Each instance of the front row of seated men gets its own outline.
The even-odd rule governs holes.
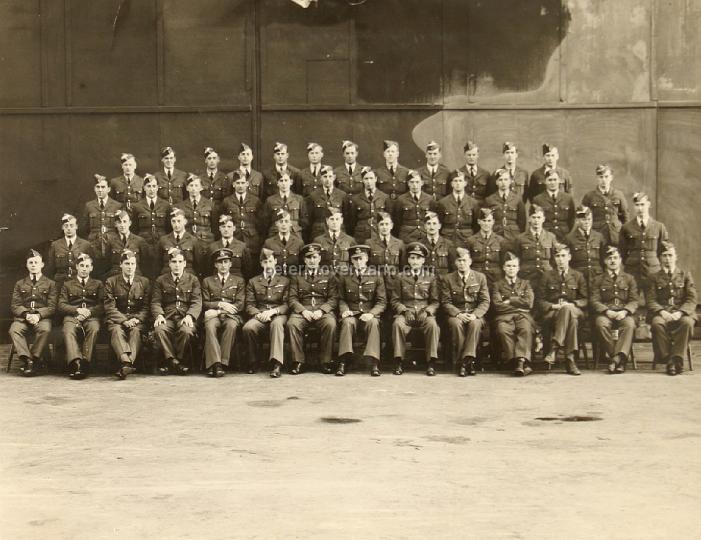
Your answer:
[[[304,342],[311,326],[318,330],[321,371],[343,376],[359,341],[372,376],[380,376],[381,330],[390,325],[395,374],[402,374],[408,334],[414,328],[424,334],[427,375],[435,375],[441,327],[447,328],[450,356],[459,376],[475,375],[478,344],[483,326],[489,323],[503,359],[513,363],[515,376],[531,374],[531,354],[537,319],[544,335],[546,364],[550,367],[561,353],[568,373],[577,376],[578,324],[591,315],[597,340],[609,360],[609,373],[623,373],[631,350],[639,295],[635,279],[621,269],[621,255],[615,246],[605,248],[605,271],[588,286],[582,273],[570,268],[570,247],[556,243],[553,266],[534,284],[519,277],[519,257],[509,251],[503,259],[504,276],[489,287],[485,275],[472,269],[470,250],[456,249],[456,271],[438,276],[425,267],[428,248],[416,241],[406,247],[408,267],[396,275],[384,275],[368,265],[371,247],[357,243],[347,248],[351,266],[342,272],[321,265],[322,247],[317,243],[306,244],[300,253],[304,265],[288,268],[288,276],[280,275],[279,260],[271,249],[263,248],[260,257],[262,272],[247,282],[231,272],[233,252],[225,247],[213,253],[215,273],[202,281],[186,270],[187,260],[177,246],[168,250],[168,271],[152,282],[137,273],[136,253],[126,249],[120,255],[120,273],[102,282],[91,277],[94,262],[88,253],[77,256],[75,276],[66,280],[58,292],[55,282],[42,274],[42,256],[32,249],[27,258],[28,276],[15,284],[11,307],[14,319],[9,332],[25,376],[36,375],[38,360],[46,344],[55,312],[63,317],[63,332],[70,378],[81,379],[87,375],[101,319],[106,319],[112,346],[121,363],[117,378],[124,379],[133,372],[147,324],[152,319],[154,336],[162,352],[161,373],[187,374],[189,367],[185,364],[203,314],[205,367],[209,377],[222,377],[229,363],[239,327],[247,347],[249,372],[255,372],[263,340],[269,338],[270,377],[279,378],[284,360],[285,331],[289,334],[292,357],[290,373],[299,374],[306,360]],[[677,267],[675,246],[665,241],[661,251],[662,270],[651,278],[646,294],[655,357],[666,362],[668,375],[680,374],[696,316],[697,295],[691,275]],[[333,365],[333,347],[338,328],[338,359]],[[35,334],[31,348],[25,337]]]

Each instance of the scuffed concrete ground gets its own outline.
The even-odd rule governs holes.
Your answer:
[[[137,375],[121,383],[103,374],[79,383],[54,374],[25,380],[14,374],[0,374],[0,538],[13,540],[43,538],[54,540],[260,538],[621,538],[701,538],[701,376],[692,372],[673,379],[647,369],[617,377],[585,370],[582,377],[540,373],[522,380],[492,373],[462,379],[443,373],[432,379],[416,372],[397,377],[385,372],[378,380],[357,372],[342,378],[311,373],[272,380],[265,375],[234,374],[217,381],[198,376],[163,378]],[[599,420],[568,422],[560,418],[585,415]]]

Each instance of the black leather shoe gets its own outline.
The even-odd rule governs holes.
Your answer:
[[[566,370],[568,374],[576,376],[582,375],[576,364],[574,359],[568,358],[567,362],[567,366]]]
[[[249,365],[247,369],[247,373],[250,374],[255,374],[257,370],[256,367],[256,365]]]
[[[467,375],[471,376],[475,376],[476,374],[476,365],[474,360],[468,362],[467,367]]]
[[[188,374],[187,373],[189,372],[189,368],[183,365],[179,360],[175,359],[173,359],[171,363],[173,371],[175,374],[183,376]]]
[[[341,361],[339,361],[337,365],[337,370],[336,368],[335,376],[336,376],[340,377],[345,375],[345,362]]]
[[[332,372],[332,368],[330,364],[328,363],[324,363],[322,366],[321,372],[324,374],[331,374]]]
[[[273,367],[271,371],[270,372],[270,377],[273,378],[279,378],[281,375],[281,365],[279,362],[275,362]]]
[[[136,370],[131,363],[124,362],[117,373],[115,374],[118,380],[126,380],[127,376],[135,372]]]
[[[403,368],[401,362],[397,362],[393,371],[393,374],[396,375],[402,375],[403,373]]]
[[[221,364],[216,364],[216,369],[215,367],[214,374],[215,378],[220,378],[225,376],[225,370],[223,365]]]
[[[667,363],[666,369],[666,373],[671,376],[675,376],[677,374],[675,364],[673,361],[671,361]]]
[[[373,377],[378,377],[382,374],[381,373],[377,365],[373,365],[371,369],[370,374]]]
[[[675,370],[677,375],[682,374],[684,370],[684,359],[679,357],[675,357]]]
[[[426,375],[431,377],[436,375],[435,363],[436,362],[432,361],[428,363],[428,364],[426,372]]]
[[[24,365],[21,369],[22,375],[26,377],[32,377],[36,375],[36,364],[33,359],[27,358]]]
[[[169,370],[168,366],[163,365],[158,368],[158,373],[163,376],[168,375],[170,372],[170,368]]]
[[[516,376],[521,377],[525,375],[524,368],[524,360],[520,359],[519,359],[513,372],[514,376]]]
[[[464,362],[460,364],[458,371],[458,376],[461,377],[466,377],[467,375],[467,367],[465,363]]]
[[[86,375],[80,360],[76,359],[71,362],[70,367],[69,377],[73,380],[80,380],[84,379]]]
[[[302,363],[298,362],[295,362],[290,372],[291,375],[297,375],[301,373]]]
[[[531,374],[534,371],[527,360],[524,364],[523,372],[523,376],[527,376]]]

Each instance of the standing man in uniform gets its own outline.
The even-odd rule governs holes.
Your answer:
[[[400,271],[405,261],[405,243],[391,234],[393,227],[393,223],[391,215],[386,212],[380,212],[377,214],[378,226],[378,234],[377,238],[372,238],[367,242],[370,249],[370,254],[368,264],[370,267],[376,269],[379,274],[385,277],[385,284],[387,287],[387,281],[388,277],[393,275]]]
[[[346,205],[346,193],[335,187],[335,175],[331,166],[325,165],[321,166],[320,177],[320,185],[308,195],[305,202],[308,212],[311,225],[311,230],[309,235],[313,240],[326,232],[326,221],[329,215],[329,209],[333,208],[342,212]]]
[[[389,196],[389,209],[391,210],[395,200],[407,191],[407,178],[409,169],[399,164],[398,160],[399,154],[399,146],[398,142],[386,139],[383,143],[383,155],[386,163],[375,171],[377,178],[377,188]]]
[[[123,174],[110,180],[110,187],[114,197],[117,201],[123,204],[127,212],[131,214],[133,205],[143,197],[143,178],[135,174],[137,164],[134,156],[129,153],[123,153],[120,158]]]
[[[365,344],[363,355],[369,365],[371,376],[376,377],[381,375],[379,368],[381,342],[380,333],[380,319],[387,306],[387,296],[383,278],[368,268],[370,248],[366,245],[356,244],[349,249],[349,256],[353,266],[350,274],[339,276],[339,312],[341,318],[339,344],[339,360],[335,376],[344,376],[346,365],[351,359],[354,351],[353,340],[360,325],[365,335]]]
[[[534,292],[529,282],[518,277],[519,267],[519,261],[518,256],[511,252],[506,252],[503,265],[504,277],[496,282],[492,287],[491,302],[494,314],[493,322],[495,335],[503,358],[514,363],[514,376],[526,376],[532,373],[531,360],[531,353],[535,324],[531,314],[534,304]]]
[[[154,320],[155,339],[160,345],[164,362],[158,370],[163,376],[172,373],[185,376],[190,369],[183,362],[189,346],[196,333],[196,324],[202,309],[202,298],[200,282],[193,273],[185,272],[187,263],[184,255],[176,246],[167,252],[169,271],[155,279],[151,303],[151,314]]]
[[[277,213],[281,209],[289,213],[291,221],[291,229],[292,233],[302,239],[308,224],[308,218],[306,206],[303,198],[291,191],[292,179],[288,174],[283,174],[277,177],[277,185],[278,191],[267,198],[262,208],[262,220],[267,228],[267,236],[274,236],[277,232],[275,225]]]
[[[289,212],[281,208],[277,210],[275,225],[274,225],[276,232],[264,242],[262,247],[272,251],[279,264],[278,272],[284,276],[288,276],[288,268],[299,265],[299,254],[304,244],[300,236],[295,235],[291,233],[292,224]]]
[[[405,244],[420,241],[422,234],[423,222],[426,212],[434,210],[435,205],[433,197],[423,192],[422,187],[423,180],[418,172],[411,170],[408,174],[407,181],[408,191],[397,199],[394,208],[395,224],[398,228],[398,236]]]
[[[484,201],[487,195],[487,188],[490,176],[489,172],[478,165],[479,153],[479,148],[476,143],[468,140],[464,146],[464,156],[466,164],[457,170],[465,175],[466,183],[466,193],[476,200],[479,206],[483,206]]]
[[[503,143],[502,148],[504,163],[490,178],[487,190],[489,196],[497,191],[497,180],[501,170],[506,171],[510,180],[510,190],[523,201],[527,185],[528,185],[529,175],[527,171],[521,167],[517,165],[518,151],[516,144],[507,141]]]
[[[601,263],[604,255],[605,243],[601,234],[592,228],[592,213],[589,207],[583,206],[578,206],[575,211],[576,218],[575,227],[566,237],[565,242],[570,248],[572,255],[571,266],[582,273],[585,277],[590,295],[593,291],[592,286],[594,281],[602,272]]]
[[[609,373],[623,373],[631,350],[635,329],[635,314],[638,308],[639,299],[637,286],[633,276],[622,271],[621,264],[621,257],[618,249],[614,246],[608,246],[605,251],[605,271],[595,278],[591,287],[591,307],[595,317],[595,329],[598,342],[602,347],[609,361],[608,369]],[[615,338],[614,331],[618,334]]]
[[[96,194],[96,199],[87,202],[84,208],[79,228],[82,237],[86,237],[93,247],[93,251],[96,256],[95,263],[96,271],[99,275],[107,269],[109,260],[108,256],[106,236],[108,232],[113,230],[115,217],[122,208],[122,204],[109,197],[110,189],[107,179],[103,176],[95,174],[94,190]]]
[[[293,187],[295,192],[305,198],[321,186],[321,173],[324,166],[321,162],[324,155],[322,146],[314,142],[310,142],[306,146],[309,166],[299,170],[298,180],[299,184]]]
[[[144,182],[148,176],[155,177],[157,184],[158,192],[157,196],[164,200],[169,206],[173,206],[179,203],[183,200],[184,192],[184,187],[188,174],[181,170],[175,168],[176,159],[176,155],[172,147],[168,146],[162,148],[160,152],[163,168],[151,175],[144,175]],[[157,195],[152,194],[147,196],[153,199]]]
[[[63,334],[66,351],[66,362],[69,368],[69,377],[75,380],[84,379],[88,374],[95,343],[104,311],[104,287],[102,282],[89,276],[93,269],[93,260],[88,254],[80,254],[76,260],[76,276],[64,283],[59,296],[58,307],[59,314],[63,315]],[[83,337],[83,342],[81,347],[78,338],[79,329]]]
[[[622,191],[612,187],[613,175],[613,169],[608,165],[604,164],[596,166],[597,188],[585,194],[582,200],[582,205],[591,208],[593,216],[593,228],[602,235],[606,244],[619,246],[619,235],[623,224],[629,222],[629,213],[628,204]]]
[[[495,222],[492,210],[486,207],[480,209],[478,213],[478,222],[480,230],[468,239],[466,246],[470,253],[474,270],[484,274],[490,287],[502,277],[502,255],[506,250],[506,242],[504,238],[493,232]]]
[[[106,323],[110,336],[111,345],[120,362],[120,368],[115,375],[119,380],[123,380],[135,371],[134,365],[141,349],[142,341],[142,334],[148,316],[151,290],[151,284],[146,277],[136,275],[137,264],[136,253],[125,249],[120,256],[120,274],[108,278],[105,282],[104,306]]]
[[[438,215],[434,212],[427,212],[424,218],[424,233],[420,241],[427,247],[426,267],[438,275],[443,275],[454,270],[455,254],[456,247],[454,243],[440,234],[441,226]]]
[[[186,181],[186,189],[189,196],[182,201],[177,207],[184,213],[186,221],[186,229],[196,240],[196,247],[195,260],[202,261],[206,260],[207,250],[210,243],[214,241],[213,225],[216,213],[211,200],[202,196],[202,190],[203,188],[201,180],[198,176],[190,175]],[[195,268],[195,272],[201,272],[205,275],[209,273],[209,269]]]
[[[262,196],[262,192],[264,183],[264,179],[262,173],[252,168],[253,156],[253,152],[250,146],[245,143],[240,143],[239,152],[237,157],[239,162],[239,167],[227,175],[227,183],[225,193],[226,197],[230,195],[235,191],[234,183],[238,177],[245,178],[247,185],[248,192],[260,200]]]
[[[246,285],[242,277],[231,273],[233,251],[227,248],[222,248],[214,253],[216,273],[204,279],[202,286],[202,294],[204,314],[205,348],[205,367],[208,377],[219,378],[225,375],[225,367],[229,365],[230,355],[235,344],[237,330],[242,324],[241,315],[244,311]],[[217,337],[220,332],[221,338]]]
[[[159,266],[161,266],[161,275],[168,273],[170,268],[168,252],[174,247],[178,249],[185,259],[186,263],[185,271],[194,274],[195,272],[195,267],[199,266],[200,258],[200,253],[197,246],[197,241],[186,229],[187,220],[182,209],[177,208],[170,211],[170,220],[172,232],[162,236],[159,240]]]
[[[677,256],[675,247],[671,242],[662,241],[660,254],[662,265],[661,270],[650,278],[647,296],[647,306],[651,321],[653,347],[656,358],[666,362],[667,375],[677,375],[682,373],[684,360],[696,320],[697,293],[693,278],[690,273],[677,267]]]
[[[336,168],[334,172],[336,176],[339,188],[351,196],[358,194],[367,188],[361,180],[362,176],[361,172],[366,168],[357,162],[358,152],[359,148],[357,144],[348,140],[342,141],[341,148],[344,160],[344,164]]]
[[[167,200],[158,197],[159,188],[157,178],[153,175],[147,174],[144,178],[144,198],[136,203],[133,208],[133,216],[137,229],[137,234],[146,241],[147,249],[141,255],[141,266],[144,274],[152,278],[159,274],[159,258],[158,245],[160,238],[168,233],[170,223],[169,218],[170,208]],[[182,192],[182,186],[174,191]]]
[[[388,289],[394,318],[392,325],[392,341],[395,364],[394,375],[401,375],[403,371],[402,363],[405,357],[407,336],[412,328],[420,329],[424,337],[427,376],[434,376],[438,354],[438,345],[440,337],[440,330],[436,321],[436,313],[440,304],[438,281],[438,277],[424,267],[427,253],[426,247],[417,241],[407,245],[408,268],[391,281],[392,286]]]
[[[28,254],[26,260],[28,276],[17,281],[14,286],[11,303],[11,310],[13,321],[10,326],[9,333],[13,346],[22,364],[20,370],[23,376],[28,377],[36,375],[37,364],[47,344],[52,327],[51,319],[55,312],[57,304],[58,293],[55,282],[42,274],[44,264],[41,254],[32,249]],[[31,349],[27,342],[26,335],[34,333],[34,340]]]
[[[293,359],[293,365],[290,373],[296,375],[300,373],[305,360],[304,343],[305,333],[310,326],[317,328],[319,333],[319,356],[322,372],[329,375],[332,371],[331,365],[333,345],[336,332],[336,320],[335,311],[338,306],[338,287],[336,279],[333,274],[320,268],[321,256],[321,246],[315,242],[304,246],[301,252],[301,257],[304,262],[304,269],[291,278],[288,301],[291,312],[287,323]]]
[[[533,204],[529,210],[529,225],[528,230],[517,237],[516,242],[516,252],[519,257],[520,263],[519,276],[528,280],[535,291],[543,274],[552,268],[550,261],[553,249],[557,241],[553,233],[543,230],[544,212],[540,206]]]
[[[90,242],[77,236],[77,220],[72,214],[64,214],[61,219],[62,223],[63,237],[51,243],[48,252],[46,274],[51,277],[56,283],[57,290],[60,291],[64,281],[71,278],[75,275],[75,266],[77,257],[81,253],[86,253],[94,257],[94,250]]]
[[[348,249],[356,243],[354,238],[347,234],[343,230],[343,215],[340,209],[333,207],[326,208],[327,215],[326,220],[326,232],[314,238],[314,243],[319,244],[321,252],[321,265],[327,267],[336,274],[347,271],[350,263],[348,257]]]
[[[450,184],[452,188],[452,192],[439,200],[436,206],[436,210],[442,225],[443,235],[457,246],[465,247],[467,240],[474,233],[478,202],[465,193],[466,182],[463,172],[455,171],[450,178]]]
[[[248,373],[254,373],[258,362],[258,356],[264,332],[268,330],[270,343],[269,360],[272,365],[270,373],[270,378],[280,378],[284,355],[284,341],[285,327],[289,310],[288,299],[290,280],[276,272],[278,262],[273,251],[267,248],[263,247],[260,254],[260,262],[263,268],[263,273],[249,280],[246,289],[246,311],[250,319],[243,325],[243,336],[248,348],[249,362]]]
[[[544,165],[534,171],[531,175],[527,189],[524,195],[524,201],[532,202],[535,197],[546,190],[546,179],[549,172],[554,171],[558,174],[560,185],[560,191],[567,193],[571,193],[572,189],[572,182],[570,174],[566,169],[558,166],[559,156],[558,148],[545,142],[542,146]]]
[[[496,190],[485,199],[485,206],[493,211],[495,222],[494,231],[506,240],[510,249],[514,249],[517,237],[525,231],[527,220],[525,206],[522,199],[522,192],[517,192],[513,190],[514,182],[511,175],[507,169],[502,168],[495,171],[493,178],[496,184]]]
[[[232,172],[234,193],[224,199],[224,213],[232,216],[235,226],[235,236],[246,244],[253,260],[257,260],[261,245],[261,226],[260,211],[262,204],[260,200],[249,188],[249,180],[239,170]]]
[[[235,238],[235,227],[232,216],[228,214],[222,214],[219,218],[219,223],[220,239],[209,244],[208,249],[208,261],[211,263],[213,256],[222,249],[226,249],[230,251],[229,264],[228,272],[236,276],[245,278],[252,277],[253,271],[250,253],[245,243]],[[214,269],[211,267],[202,270],[205,273],[209,273]]]
[[[224,197],[229,194],[229,183],[226,175],[223,171],[219,170],[220,158],[219,154],[211,147],[204,148],[205,170],[203,174],[199,176],[201,184],[200,195],[211,202],[211,220],[215,222],[222,210],[223,202]],[[185,187],[191,201],[193,198],[193,194],[188,187],[190,181],[190,177],[196,175],[189,175],[185,183]],[[184,202],[189,198],[186,195]]]
[[[560,242],[564,241],[565,237],[569,234],[573,227],[575,218],[575,206],[574,201],[571,195],[560,190],[560,177],[556,171],[549,171],[546,176],[545,182],[546,190],[533,198],[532,204],[536,204],[543,208],[545,217],[544,228],[553,233]]]
[[[584,316],[584,310],[587,306],[588,291],[584,277],[580,272],[569,268],[571,257],[570,248],[563,244],[556,244],[554,248],[555,268],[544,273],[537,291],[537,296],[541,313],[543,317],[543,334],[547,352],[544,358],[549,370],[554,364],[558,353],[562,349],[566,358],[566,372],[572,375],[581,375],[575,360],[575,355],[578,350],[578,336],[577,332],[579,322]]]
[[[450,170],[440,161],[442,156],[440,146],[436,141],[431,141],[427,144],[425,155],[427,164],[417,169],[423,180],[423,188],[425,192],[433,196],[434,201],[438,201],[445,196],[449,194],[450,189],[449,182]]]
[[[136,234],[132,234],[130,230],[132,222],[130,214],[123,210],[118,212],[115,221],[116,231],[109,232],[106,236],[108,253],[110,253],[111,263],[110,269],[104,274],[104,278],[117,275],[121,272],[120,266],[121,254],[125,249],[129,250],[135,253],[137,257],[137,273],[141,274],[142,272],[140,267],[141,261],[148,257],[149,251],[145,240]]]
[[[377,235],[377,214],[388,210],[389,199],[385,193],[376,188],[377,177],[374,171],[368,167],[364,167],[361,172],[363,189],[358,193],[347,197],[348,204],[346,213],[348,217],[350,233],[360,244],[366,242],[371,238]]]
[[[444,276],[441,289],[441,306],[448,317],[448,326],[451,351],[451,358],[453,365],[457,365],[458,376],[476,375],[476,360],[481,331],[484,324],[484,318],[490,306],[490,297],[486,277],[482,274],[471,269],[472,262],[469,250],[462,248],[457,248],[456,271]]]
[[[290,178],[290,186],[298,184],[299,169],[292,166],[288,163],[289,156],[287,144],[276,142],[273,148],[273,152],[274,166],[268,169],[263,172],[264,182],[262,191],[259,197],[262,201],[266,201],[268,197],[279,191],[278,179],[282,176],[286,176]]]

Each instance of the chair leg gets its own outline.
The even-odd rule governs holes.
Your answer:
[[[636,359],[634,353],[634,348],[632,344],[630,352],[630,359],[632,363],[634,371],[635,370],[639,369],[638,368]],[[654,367],[654,357],[653,359],[653,369]]]
[[[693,371],[693,363],[692,354],[690,346],[688,343],[687,348],[687,353],[688,367],[689,371]]]
[[[7,374],[8,373],[10,372],[12,363],[13,357],[15,353],[14,345],[11,345],[10,354],[9,352],[8,362],[6,370]]]

